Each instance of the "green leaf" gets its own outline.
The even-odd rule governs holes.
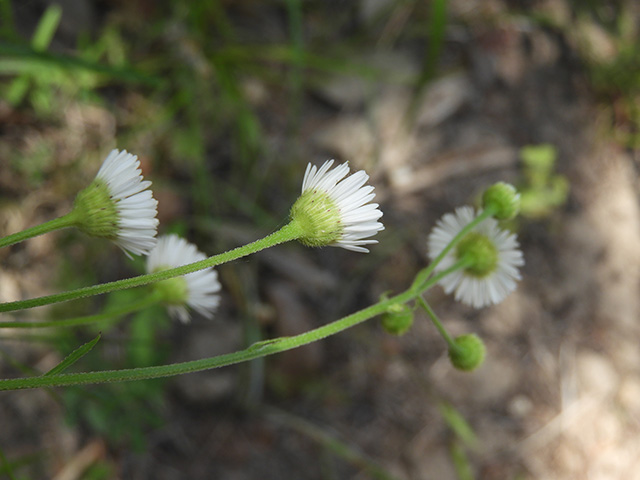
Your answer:
[[[47,49],[58,27],[62,13],[62,10],[60,6],[54,4],[48,7],[41,18],[36,29],[31,42],[33,49],[37,51],[43,51]]]
[[[457,476],[459,480],[473,480],[474,478],[471,466],[468,458],[464,450],[458,441],[454,441],[450,448],[450,452],[453,464],[456,471]]]
[[[89,352],[97,343],[101,339],[101,334],[98,334],[95,338],[79,347],[70,354],[61,362],[56,366],[44,374],[42,376],[48,376],[58,374],[62,372],[75,363]]]
[[[458,411],[452,406],[446,403],[441,403],[439,406],[439,410],[444,420],[458,438],[468,446],[474,446],[477,442],[477,438],[472,428]]]

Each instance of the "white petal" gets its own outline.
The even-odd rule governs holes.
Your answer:
[[[349,168],[347,163],[339,165],[332,169],[333,160],[329,160],[319,168],[308,163],[302,185],[302,192],[310,190],[317,190],[326,193],[337,206],[340,213],[340,221],[343,228],[342,237],[336,241],[334,245],[350,250],[365,253],[369,251],[360,245],[378,243],[374,240],[363,240],[374,235],[385,227],[378,220],[382,215],[378,205],[369,203],[375,196],[373,186],[365,185],[370,177],[363,171],[359,171],[349,176]]]
[[[148,188],[152,182],[143,180],[139,166],[139,161],[135,155],[129,154],[126,150],[120,151],[113,149],[103,163],[96,176],[106,184],[112,199],[116,204],[119,219],[118,224],[119,230],[115,243],[127,253],[146,254],[155,246],[158,221],[156,217],[157,213],[157,202]]]
[[[193,245],[177,235],[167,235],[158,238],[156,245],[147,258],[147,269],[148,273],[190,264],[204,259],[207,257]],[[221,289],[217,273],[212,267],[182,276],[187,284],[187,291],[188,297],[185,304],[207,318],[212,318],[214,312],[218,306],[220,301],[218,293]],[[188,321],[190,317],[185,307],[170,306],[169,311],[171,315],[184,322]]]

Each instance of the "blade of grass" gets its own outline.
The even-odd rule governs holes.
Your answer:
[[[14,37],[15,35],[14,19],[12,7],[10,0],[0,0],[0,35],[7,37]]]
[[[454,441],[450,447],[450,453],[453,464],[457,474],[458,480],[474,480],[472,469],[468,458],[462,446],[459,441]]]
[[[31,45],[34,51],[42,52],[46,50],[54,36],[60,21],[62,13],[62,9],[57,5],[52,5],[46,9],[37,26],[31,41]],[[6,97],[10,104],[15,106],[21,103],[27,94],[31,82],[30,77],[26,74],[22,74],[12,82],[7,91]]]
[[[57,365],[53,368],[44,374],[43,376],[55,375],[61,373],[75,363],[92,350],[93,347],[97,344],[101,337],[101,334],[98,334],[95,338],[79,347],[70,354]]]
[[[394,476],[378,465],[356,449],[336,438],[336,436],[309,422],[290,414],[271,407],[266,409],[267,417],[279,423],[289,427],[305,435],[312,440],[318,443],[343,459],[363,470],[372,477],[378,480],[399,480]]]
[[[10,463],[7,459],[2,448],[0,446],[0,473],[4,473],[10,480],[17,480],[13,473],[12,467]]]
[[[54,36],[59,24],[62,14],[62,8],[55,4],[49,6],[45,11],[40,20],[33,35],[31,43],[32,48],[37,51],[43,51],[47,50]]]
[[[163,80],[129,68],[116,68],[96,62],[92,62],[73,56],[37,51],[30,47],[7,42],[0,41],[0,53],[5,58],[0,58],[0,75],[11,75],[25,73],[43,75],[49,68],[58,68],[70,70],[85,70],[102,74],[113,79],[133,83],[138,83],[153,87],[161,86]]]
[[[472,428],[459,412],[454,407],[447,403],[441,403],[438,407],[441,414],[445,422],[463,443],[471,447],[475,446],[477,443],[477,438]]]
[[[303,60],[304,56],[303,33],[303,18],[301,0],[287,0],[287,8],[289,23],[290,37],[292,56],[291,69],[289,73],[289,85],[291,93],[290,98],[290,115],[289,120],[291,129],[296,130],[299,125],[298,120],[301,114],[302,98],[303,76]]]
[[[422,69],[417,81],[413,100],[408,113],[408,117],[411,122],[414,119],[417,112],[417,107],[426,86],[436,75],[437,67],[444,41],[447,18],[447,0],[432,0],[430,6],[430,13],[428,25],[427,44],[427,50],[424,59]]]

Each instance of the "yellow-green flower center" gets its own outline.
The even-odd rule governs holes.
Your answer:
[[[78,193],[74,202],[74,213],[77,219],[76,224],[77,228],[91,236],[106,238],[111,240],[116,238],[119,230],[119,215],[116,208],[116,202],[111,198],[109,190],[106,184],[101,179],[96,179],[86,188]]]
[[[176,277],[160,281],[154,284],[154,288],[162,297],[162,301],[167,305],[181,306],[185,305],[189,297],[188,285],[186,279],[183,277]],[[154,272],[168,269],[170,267],[162,267],[154,270]]]
[[[316,189],[311,189],[304,192],[294,204],[291,210],[290,215],[291,220],[297,223],[302,232],[299,241],[305,245],[315,247],[330,245],[338,241],[341,237],[344,229],[340,219],[340,213],[336,204],[329,195]]]
[[[485,277],[495,271],[498,263],[498,252],[494,243],[484,235],[477,232],[471,232],[464,237],[458,244],[456,248],[456,255],[458,259],[464,259],[468,261],[469,265],[465,267],[465,273],[480,278]]]

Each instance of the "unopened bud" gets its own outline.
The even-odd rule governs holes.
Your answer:
[[[412,309],[405,304],[398,303],[390,306],[382,316],[382,326],[388,333],[399,336],[404,334],[409,330],[413,323],[414,318]]]
[[[483,363],[485,356],[485,347],[481,339],[476,334],[468,334],[454,338],[455,348],[449,348],[449,357],[454,367],[459,370],[467,371],[471,371],[477,368]]]
[[[512,185],[502,182],[498,182],[487,189],[484,193],[482,198],[483,208],[488,209],[492,209],[494,212],[493,216],[499,220],[508,220],[514,218],[518,213],[520,209],[520,195]]]

